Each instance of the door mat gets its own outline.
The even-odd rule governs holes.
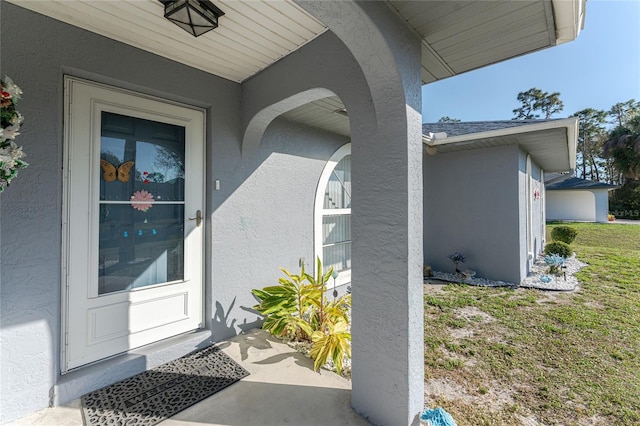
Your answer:
[[[120,425],[153,426],[249,375],[247,371],[223,352],[216,346],[210,346],[122,381],[87,394],[81,397],[85,426]]]

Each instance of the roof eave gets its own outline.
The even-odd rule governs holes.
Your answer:
[[[556,45],[563,44],[575,40],[578,36],[580,32],[584,27],[586,4],[586,0],[552,0],[553,9],[556,33]]]
[[[565,167],[560,168],[556,167],[545,167],[545,164],[539,164],[544,169],[551,172],[556,172],[573,171],[576,166],[578,119],[574,117],[564,119],[554,120],[488,131],[441,138],[432,138],[426,135],[422,135],[422,140],[430,152],[435,152],[438,146],[447,145],[465,145],[469,149],[473,149],[474,143],[479,143],[484,140],[492,138],[498,138],[526,133],[565,128],[566,132],[566,140],[558,143],[558,155],[566,156]],[[521,144],[517,144],[527,151],[527,147]]]

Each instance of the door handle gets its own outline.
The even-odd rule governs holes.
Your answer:
[[[196,217],[194,218],[188,218],[188,220],[194,220],[196,221],[196,225],[198,228],[201,224],[202,220],[202,215],[201,210],[197,210],[196,213]]]

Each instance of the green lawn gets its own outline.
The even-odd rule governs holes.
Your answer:
[[[535,290],[473,287],[461,285],[448,285],[439,290],[428,285],[425,294],[425,375],[426,405],[446,408],[460,425],[505,425],[529,423],[576,425],[640,425],[640,226],[616,224],[577,224],[570,224],[578,230],[578,236],[572,245],[579,259],[590,265],[576,274],[581,283],[579,291],[570,293],[546,292]]]

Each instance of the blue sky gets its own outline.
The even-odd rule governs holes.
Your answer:
[[[444,115],[464,121],[511,119],[513,115],[512,110],[518,107],[517,93],[536,87],[547,92],[560,92],[560,98],[564,103],[564,109],[557,117],[567,117],[584,108],[591,108],[608,110],[613,104],[631,99],[640,100],[640,0],[615,1],[611,0],[587,0],[585,25],[577,39],[572,42],[510,60],[423,86],[423,122],[434,122]]]

